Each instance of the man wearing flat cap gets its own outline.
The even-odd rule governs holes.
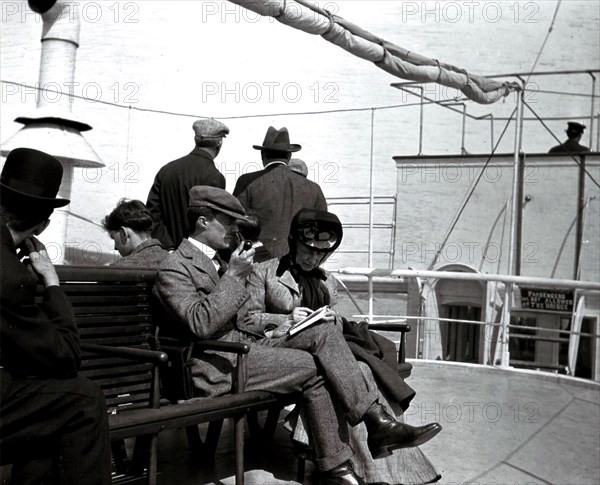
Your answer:
[[[195,147],[188,155],[168,163],[161,168],[155,178],[146,203],[154,221],[152,237],[158,239],[165,249],[176,248],[181,242],[189,234],[186,219],[189,191],[193,186],[211,186],[225,189],[225,178],[215,165],[214,161],[221,149],[224,139],[229,132],[229,128],[214,118],[196,120],[192,126],[194,133]]]
[[[579,144],[586,126],[577,122],[567,122],[568,127],[566,131],[567,139],[565,142],[550,149],[548,153],[571,153],[590,152],[589,148]]]
[[[12,483],[111,484],[111,471],[108,428],[104,395],[98,386],[85,378],[77,377],[80,361],[79,335],[70,303],[59,285],[58,277],[44,246],[36,237],[45,230],[54,209],[68,204],[70,200],[57,198],[63,170],[59,161],[46,153],[28,148],[16,148],[9,153],[0,176],[0,380],[1,389],[0,410],[0,454],[3,463],[12,463]],[[41,304],[36,302],[36,287],[39,283],[45,287]],[[27,266],[21,260],[26,257]]]
[[[158,303],[159,340],[165,336],[179,339],[182,343],[202,339],[214,339],[224,342],[242,342],[250,348],[245,360],[245,390],[261,390],[280,394],[301,393],[303,407],[310,431],[320,475],[320,483],[324,485],[367,485],[355,472],[349,462],[353,453],[348,437],[348,426],[364,421],[368,431],[368,445],[375,458],[387,455],[394,449],[420,445],[437,434],[441,428],[438,424],[414,427],[399,422],[385,413],[377,400],[377,393],[364,382],[357,362],[343,336],[341,323],[327,317],[324,323],[306,328],[293,336],[270,337],[256,329],[247,329],[241,315],[251,292],[245,287],[245,279],[252,271],[253,248],[245,252],[241,243],[232,254],[227,269],[213,258],[214,251],[228,248],[237,230],[237,221],[245,218],[245,210],[236,198],[223,190],[211,187],[193,187],[190,192],[188,215],[192,233],[161,265],[153,291]],[[220,396],[231,392],[236,361],[235,354],[214,350],[198,354],[191,363],[195,397]]]
[[[259,171],[242,175],[238,179],[233,193],[247,210],[255,211],[262,227],[260,239],[273,258],[279,258],[288,253],[287,237],[292,217],[302,208],[326,210],[327,204],[323,193],[318,184],[289,169],[288,164],[291,154],[300,150],[301,146],[297,144],[291,144],[288,130],[284,127],[278,130],[270,125],[262,145],[254,145],[253,149],[260,150],[264,169]]]

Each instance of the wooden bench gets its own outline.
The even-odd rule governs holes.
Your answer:
[[[77,324],[80,330],[83,355],[80,374],[96,382],[103,390],[106,398],[115,467],[114,483],[127,483],[144,480],[149,484],[155,484],[157,472],[157,436],[161,431],[176,428],[186,428],[192,451],[206,458],[214,454],[224,418],[233,418],[236,483],[242,485],[244,480],[244,418],[247,414],[251,433],[263,432],[267,437],[274,430],[281,407],[297,400],[297,396],[278,396],[265,391],[244,391],[241,371],[245,354],[251,349],[247,344],[206,341],[195,344],[196,351],[219,350],[234,352],[238,355],[237,375],[234,381],[238,383],[230,395],[213,398],[197,399],[173,406],[160,399],[159,372],[167,360],[165,353],[150,349],[149,339],[153,334],[154,325],[151,309],[151,294],[156,272],[152,270],[83,266],[58,266],[57,271],[63,288],[73,305]],[[377,325],[382,330],[403,331],[398,360],[406,375],[410,373],[410,364],[404,363],[403,333],[411,329],[407,326]],[[136,445],[132,458],[126,457],[123,439],[136,437]],[[256,412],[269,409],[264,427],[259,427]],[[200,439],[197,425],[210,422],[205,440]]]

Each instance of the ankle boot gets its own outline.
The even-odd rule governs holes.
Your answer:
[[[320,485],[368,485],[365,481],[355,473],[351,462],[347,461],[331,470],[321,473],[320,480]]]
[[[414,427],[398,421],[387,412],[386,408],[379,403],[375,402],[364,415],[363,420],[367,428],[368,434],[368,446],[374,460],[390,455],[394,449],[413,447],[418,446],[428,441],[440,432],[442,427],[439,423],[433,423],[419,427]]]

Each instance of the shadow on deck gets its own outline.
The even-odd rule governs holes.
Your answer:
[[[424,361],[413,361],[414,368],[410,383],[418,392],[406,415],[407,422],[416,425],[437,420],[445,427],[441,434],[421,448],[442,475],[442,484],[495,484],[526,485],[541,484],[596,485],[600,483],[600,385],[557,375],[518,370],[505,370],[465,364]],[[199,466],[190,456],[183,430],[162,434],[159,443],[159,485],[234,484],[233,453],[230,429],[224,429],[214,466]],[[246,443],[246,483],[258,485],[296,483],[296,465],[288,433],[280,425],[274,442],[262,447]],[[304,484],[317,483],[309,465]]]

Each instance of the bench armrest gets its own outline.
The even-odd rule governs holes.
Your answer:
[[[119,347],[96,344],[82,342],[80,345],[81,349],[88,352],[98,354],[108,355],[142,361],[145,362],[157,364],[166,363],[168,360],[167,354],[163,352],[143,349],[124,347]]]
[[[407,324],[389,323],[373,323],[368,325],[368,329],[373,330],[388,331],[406,333],[411,331],[411,326]]]
[[[411,331],[411,326],[407,324],[391,323],[374,323],[368,325],[369,330],[387,331],[394,332],[399,332],[401,333],[398,350],[398,364],[405,364],[405,334]]]
[[[239,354],[247,354],[250,350],[249,344],[234,342],[230,342],[211,340],[203,340],[201,341],[194,341],[194,349],[205,350],[211,350],[234,353]]]

